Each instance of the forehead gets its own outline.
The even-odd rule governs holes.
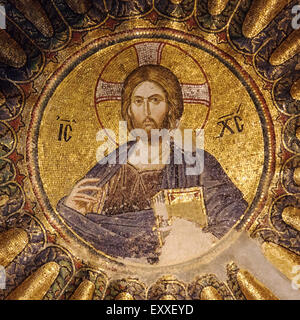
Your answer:
[[[164,96],[165,96],[164,90],[163,89],[160,85],[155,82],[149,81],[144,81],[137,85],[133,91],[133,96],[137,96],[148,97],[152,95],[157,94]]]

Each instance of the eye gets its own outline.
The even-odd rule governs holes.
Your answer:
[[[159,96],[154,96],[150,98],[150,101],[155,104],[159,104],[163,99]]]
[[[143,104],[144,100],[140,97],[134,97],[133,101],[137,106],[141,106]]]

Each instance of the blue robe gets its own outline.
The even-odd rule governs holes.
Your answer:
[[[117,257],[132,257],[137,258],[144,257],[149,258],[149,262],[157,261],[159,253],[158,237],[154,229],[155,221],[153,209],[148,209],[132,212],[127,212],[113,216],[100,214],[92,212],[84,215],[66,206],[63,198],[58,203],[57,210],[71,228],[82,238],[90,243],[97,249],[109,255]],[[170,163],[164,166],[161,186],[161,190],[166,189],[188,188],[198,186],[202,187],[207,216],[208,224],[202,231],[212,233],[215,237],[220,238],[230,230],[242,216],[248,205],[241,192],[228,177],[216,159],[210,154],[203,150],[197,150],[196,154],[204,156],[204,169],[200,175],[187,175],[187,169],[192,166],[187,164],[182,150],[175,145],[171,143],[170,154]],[[100,178],[98,186],[102,187],[118,172],[127,159],[128,152],[136,142],[130,142],[116,150],[94,166],[83,178]],[[116,164],[109,164],[109,160],[116,157]]]

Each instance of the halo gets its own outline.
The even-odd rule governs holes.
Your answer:
[[[121,120],[121,94],[124,82],[127,76],[135,69],[144,65],[161,65],[171,70],[179,80],[182,90],[184,105],[184,110],[181,123],[186,118],[186,124],[190,124],[189,111],[193,110],[193,122],[196,121],[195,128],[203,128],[207,121],[211,105],[211,96],[209,83],[206,75],[203,69],[197,61],[188,53],[176,45],[160,41],[146,41],[133,44],[120,51],[111,58],[103,68],[98,79],[95,92],[95,107],[97,116],[100,126],[104,129],[110,127],[112,123]]]

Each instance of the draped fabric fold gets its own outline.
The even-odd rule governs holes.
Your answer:
[[[66,206],[63,198],[58,203],[57,210],[69,226],[81,237],[92,244],[95,248],[113,256],[137,258],[145,257],[152,258],[159,255],[159,247],[158,236],[155,230],[155,218],[153,210],[149,208],[141,208],[133,212],[123,212],[113,215],[91,212],[84,215]],[[185,154],[171,143],[170,161],[163,169],[162,176],[161,189],[188,188],[199,186],[203,187],[204,201],[208,218],[208,226],[202,231],[212,233],[216,238],[221,238],[233,227],[243,214],[248,205],[239,189],[234,185],[215,158],[206,151],[200,150],[204,155],[204,171],[199,175],[186,175],[188,165],[185,161]],[[131,141],[117,149],[105,159],[98,163],[88,172],[84,178],[99,178],[98,186],[102,187],[112,179],[120,169],[124,160],[135,143]],[[118,164],[110,164],[108,160],[115,156]],[[176,164],[179,156],[183,159],[182,164]]]

